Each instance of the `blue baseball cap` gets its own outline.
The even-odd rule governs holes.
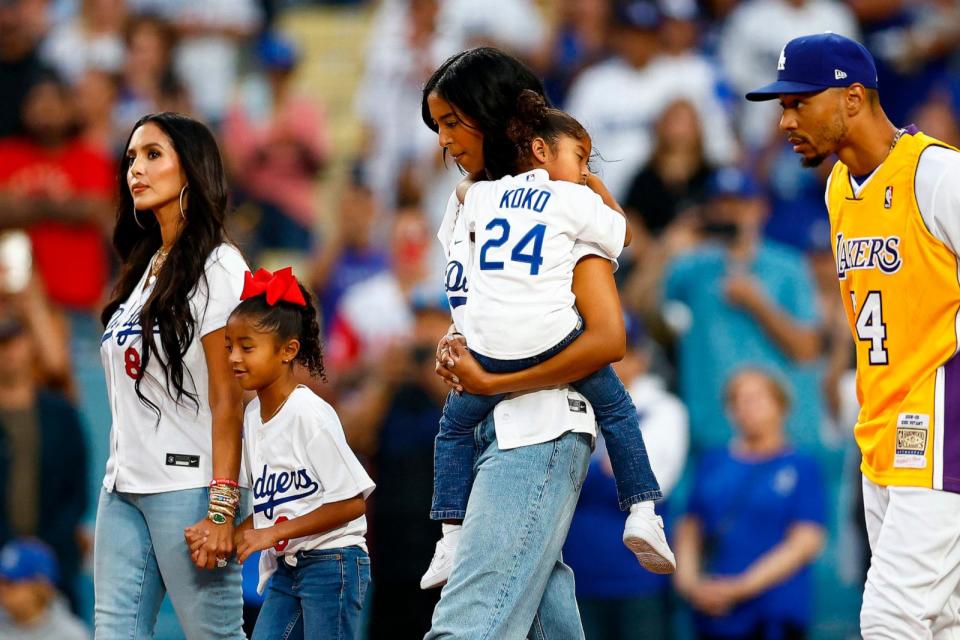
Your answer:
[[[34,539],[22,539],[8,542],[0,551],[0,578],[13,582],[30,581],[38,579],[42,579],[52,584],[56,582],[58,574],[57,562],[52,550],[46,544]]]
[[[300,53],[295,44],[279,32],[273,31],[266,31],[259,39],[256,44],[256,52],[263,65],[269,69],[292,70],[297,64],[300,58]]]
[[[646,30],[656,30],[663,21],[663,13],[656,1],[652,0],[623,0],[614,4],[613,16],[615,20],[614,25],[623,27]]]
[[[721,167],[713,172],[708,179],[707,190],[709,197],[714,198],[722,197],[753,198],[761,195],[761,190],[755,179],[748,173],[735,166]]]
[[[801,36],[788,42],[779,56],[777,80],[746,94],[746,99],[755,102],[775,99],[782,94],[794,94],[818,92],[826,88],[847,87],[857,82],[870,89],[875,89],[879,86],[874,59],[864,46],[849,38],[830,32]]]

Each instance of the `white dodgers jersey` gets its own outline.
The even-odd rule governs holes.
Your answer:
[[[613,261],[623,249],[627,224],[623,215],[604,204],[600,196],[586,186],[549,179],[546,171],[537,169],[517,176],[509,176],[497,181],[475,183],[467,192],[461,214],[467,228],[475,234],[475,254],[469,277],[470,289],[462,330],[472,350],[488,357],[511,360],[537,355],[556,345],[575,329],[579,320],[572,291],[572,278],[578,255],[573,246],[578,240],[591,244]]]

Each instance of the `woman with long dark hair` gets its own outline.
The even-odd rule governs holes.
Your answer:
[[[224,339],[226,319],[238,302],[247,266],[239,251],[225,239],[224,224],[229,196],[220,153],[209,129],[192,119],[173,112],[144,116],[133,127],[119,171],[119,202],[113,242],[122,263],[116,287],[101,317],[106,327],[100,344],[112,415],[110,453],[98,507],[95,543],[95,625],[97,638],[150,637],[165,593],[169,595],[188,638],[243,638],[240,566],[226,561],[233,554],[233,531],[241,502],[238,478],[241,454],[242,392],[230,369]],[[186,527],[206,539],[192,557],[183,539]]]
[[[564,386],[622,358],[626,346],[623,320],[610,262],[586,244],[576,251],[573,290],[586,330],[563,352],[538,365],[514,374],[487,374],[450,333],[438,347],[438,372],[456,388],[483,395],[544,389],[503,401],[477,429],[478,458],[474,468],[475,476],[449,579],[434,614],[429,638],[462,637],[582,637],[571,572],[559,555],[586,473],[596,426],[588,402]],[[527,88],[543,96],[543,85],[522,63],[495,49],[479,48],[460,53],[443,63],[424,86],[422,108],[423,121],[438,134],[444,153],[475,179],[497,179],[516,172],[517,147],[506,135],[508,121],[516,115],[518,95]],[[457,213],[457,198],[453,194],[439,235],[449,251],[446,284],[455,323],[460,322],[469,287],[465,277],[474,254],[469,235]],[[445,513],[443,519],[462,515]]]

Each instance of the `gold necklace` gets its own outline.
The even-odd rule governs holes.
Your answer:
[[[888,155],[891,153],[901,137],[906,131],[906,128],[901,128],[896,131],[892,142],[888,151]]]
[[[294,389],[289,392],[283,400],[278,406],[271,414],[266,420],[262,420],[262,424],[268,422],[274,418],[279,412],[283,407],[290,397],[295,390],[302,385],[296,385]]]
[[[165,249],[162,247],[156,252],[150,271],[150,275],[153,279],[157,277],[165,262],[169,253],[169,249]]]

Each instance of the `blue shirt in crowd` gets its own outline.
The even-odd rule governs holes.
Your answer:
[[[678,257],[668,265],[664,281],[663,300],[683,303],[691,312],[692,324],[679,340],[679,357],[680,393],[690,413],[691,443],[698,451],[728,442],[732,431],[726,419],[723,397],[725,386],[732,373],[748,364],[768,367],[786,374],[794,404],[786,425],[792,441],[802,446],[817,443],[822,412],[821,376],[816,366],[793,363],[746,310],[728,303],[724,293],[724,282],[733,269],[744,268],[762,285],[769,299],[803,325],[816,325],[818,316],[814,285],[803,255],[776,243],[764,242],[758,246],[753,261],[741,267],[731,265],[726,250],[722,245],[710,243]]]
[[[602,469],[599,457],[594,455],[580,494],[578,505],[573,517],[563,552],[564,561],[572,568],[576,577],[576,593],[578,598],[626,598],[650,596],[665,592],[669,587],[669,576],[653,574],[641,567],[634,555],[622,542],[623,529],[627,514],[619,509],[615,478]],[[657,511],[663,513],[662,504]]]
[[[697,464],[687,512],[701,521],[703,541],[703,572],[713,576],[734,576],[742,573],[754,562],[784,540],[791,526],[803,522],[825,525],[825,489],[819,468],[814,457],[788,450],[769,458],[754,460],[739,457],[726,448],[706,452]],[[738,637],[765,622],[787,621],[806,627],[812,617],[813,587],[811,568],[807,565],[785,581],[757,597],[739,604],[725,617],[696,616],[696,624],[702,632],[723,637]]]

